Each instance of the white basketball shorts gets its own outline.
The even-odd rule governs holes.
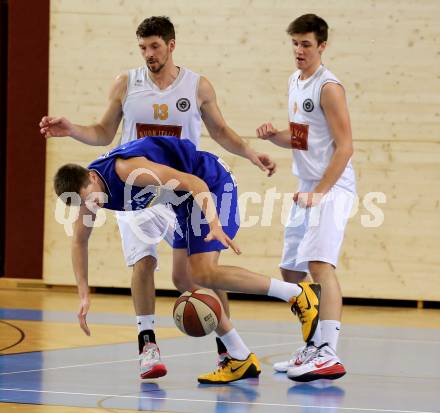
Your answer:
[[[171,207],[159,204],[153,207],[137,211],[124,211],[116,213],[119,228],[121,236],[122,248],[127,266],[132,266],[143,257],[150,256],[157,258],[157,245],[164,238],[171,247],[173,242],[176,218],[175,214]]]
[[[328,263],[336,267],[344,235],[346,224],[352,208],[356,193],[335,185],[322,199],[318,205],[311,208],[301,208],[292,201],[292,205],[285,229],[282,259],[279,265],[281,268],[294,271],[309,272],[308,261],[320,261]],[[318,181],[300,180],[298,192],[312,192]]]

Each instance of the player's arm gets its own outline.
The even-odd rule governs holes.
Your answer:
[[[150,185],[161,186],[172,190],[190,192],[197,203],[203,212],[209,224],[211,231],[214,235],[208,235],[206,240],[217,239],[227,247],[231,246],[236,253],[241,253],[237,245],[222,231],[222,227],[217,212],[216,207],[206,183],[201,179],[194,175],[182,172],[170,167],[150,161],[143,157],[136,157],[127,159],[117,159],[115,166],[115,170],[120,179],[125,182],[129,181],[133,185],[141,187],[146,187]]]
[[[254,150],[231,128],[227,124],[218,106],[215,91],[212,85],[205,77],[201,76],[198,91],[198,100],[203,121],[211,137],[219,144],[228,151],[232,153],[243,157],[249,160],[262,170],[267,172],[270,177],[276,170],[276,164],[272,161],[268,155],[258,153]]]
[[[103,116],[99,122],[91,125],[85,126],[71,123],[69,120],[63,117],[56,117],[44,116],[40,123],[40,131],[46,138],[53,137],[60,137],[69,136],[88,145],[101,146],[109,145],[114,138],[122,118],[122,104],[127,88],[128,74],[122,74],[117,77],[112,85],[110,92],[107,106]]]
[[[87,209],[85,205],[80,206],[79,215],[73,226],[73,235],[71,247],[71,255],[72,263],[80,300],[80,306],[78,314],[78,318],[80,326],[87,335],[90,335],[90,331],[87,325],[86,318],[90,305],[88,278],[88,242],[93,226],[95,215]]]
[[[344,90],[341,85],[334,83],[328,83],[323,86],[321,93],[321,105],[327,120],[331,134],[335,142],[335,150],[328,166],[322,178],[313,192],[324,194],[328,192],[339,179],[347,165],[353,153],[352,134],[348,109]]]
[[[273,126],[270,122],[268,122],[263,124],[259,127],[256,130],[257,137],[264,140],[268,140],[278,146],[291,149],[292,148],[291,143],[291,133],[289,129],[284,130],[280,131]]]

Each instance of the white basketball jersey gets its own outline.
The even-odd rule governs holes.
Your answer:
[[[123,105],[123,122],[121,144],[146,136],[176,136],[183,139],[190,139],[198,148],[201,132],[201,116],[197,101],[197,94],[200,75],[180,66],[179,74],[176,79],[168,88],[162,90],[150,79],[147,66],[137,68],[129,70],[128,75],[127,93]]]
[[[293,174],[304,180],[321,180],[335,150],[335,145],[324,113],[320,104],[322,86],[329,82],[341,84],[339,80],[326,68],[322,64],[311,77],[305,80],[300,80],[300,70],[292,74],[289,79],[289,118],[294,161],[292,168]],[[337,184],[355,192],[355,174],[350,159]]]

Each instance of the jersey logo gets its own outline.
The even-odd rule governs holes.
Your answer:
[[[314,108],[314,104],[312,100],[310,99],[306,99],[303,103],[303,109],[307,112],[312,112]]]
[[[136,123],[137,139],[149,136],[173,136],[179,138],[181,137],[182,126],[176,125],[168,125],[150,124]]]
[[[308,150],[308,133],[309,125],[292,122],[290,122],[291,140],[291,145],[293,149],[302,150]]]
[[[176,103],[176,108],[181,112],[186,112],[190,109],[191,105],[189,99],[185,98],[180,98]]]

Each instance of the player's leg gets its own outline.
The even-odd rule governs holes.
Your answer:
[[[290,378],[297,381],[313,380],[323,378],[335,379],[345,374],[345,368],[336,354],[337,344],[339,336],[342,307],[342,296],[335,270],[347,220],[351,210],[353,199],[353,194],[339,188],[335,187],[323,198],[319,206],[319,215],[315,216],[313,226],[311,218],[309,227],[299,248],[298,260],[302,262],[308,262],[310,272],[314,280],[320,283],[322,287],[320,317],[321,343],[318,347],[318,351],[301,366],[289,368],[287,373]],[[315,367],[326,364],[324,368]]]
[[[322,288],[321,297],[321,305],[320,314],[322,341],[328,343],[336,352],[340,328],[340,323],[342,312],[342,295],[340,286],[333,265],[326,262],[316,261],[311,261],[309,264],[310,271],[314,280],[320,283]]]
[[[166,374],[166,368],[161,360],[159,350],[156,343],[155,328],[155,295],[154,274],[157,264],[157,244],[163,236],[167,228],[167,223],[155,209],[118,214],[118,223],[120,230],[124,255],[128,266],[133,266],[132,283],[131,288],[138,332],[138,343],[140,366],[140,375],[141,379],[161,377]]]
[[[239,334],[232,324],[223,308],[222,315],[216,330],[218,351],[220,356],[216,369],[212,372],[198,376],[199,383],[228,383],[246,378],[256,378],[262,372],[257,358],[249,349],[243,341]],[[204,259],[209,260],[214,266],[218,265],[218,261],[220,253],[219,251],[213,251],[203,254]],[[192,282],[193,278],[191,277],[191,282],[184,287],[190,285],[194,288],[201,288]],[[188,258],[185,250],[185,254],[188,263]]]
[[[289,359],[273,363],[274,370],[279,373],[286,373],[289,368],[296,365],[297,366],[303,363],[317,350],[317,346],[320,344],[321,330],[319,320],[314,334],[310,341],[302,345],[295,350],[294,350]],[[280,268],[281,275],[286,282],[294,283],[313,282],[311,276],[305,272],[289,270],[284,268]]]
[[[240,267],[219,265],[210,258],[209,252],[222,250],[226,248],[217,240],[205,242],[205,238],[210,229],[197,204],[194,202],[185,209],[180,209],[188,222],[186,235],[188,242],[189,262],[191,275],[195,283],[208,288],[251,294],[270,295],[292,303],[292,308],[298,315],[303,326],[303,337],[306,342],[313,336],[318,321],[319,309],[319,301],[320,285],[305,283],[300,285],[289,283],[273,278],[272,279]],[[210,188],[217,202],[217,212],[221,222],[223,230],[231,239],[235,237],[239,227],[239,219],[236,184],[232,177],[228,176],[221,182]]]
[[[346,374],[345,368],[336,353],[336,349],[341,325],[342,303],[342,295],[333,265],[326,262],[310,261],[309,266],[313,279],[320,283],[322,288],[321,297],[320,319],[321,345],[315,347],[315,351],[300,365],[287,368],[287,373],[288,377],[296,381],[310,381],[320,379],[336,379]]]
[[[283,268],[280,268],[280,272],[282,277],[284,281],[292,283],[308,282],[312,282],[313,281],[311,276],[306,272],[299,271],[295,271]]]
[[[305,234],[308,224],[308,211],[302,209],[292,202],[290,211],[284,233],[284,240],[282,258],[279,266],[282,277],[287,282],[295,283],[306,282],[312,282],[312,278],[308,273],[308,267],[307,262],[298,264],[297,262],[298,248]],[[317,350],[317,346],[321,344],[321,333],[319,320],[314,334],[310,341],[294,350],[290,358],[273,364],[274,371],[286,373],[289,368],[303,364]],[[304,187],[305,183],[300,181],[299,191],[306,191],[309,189]]]
[[[292,302],[295,309],[305,326],[303,330],[312,335],[318,318],[319,298],[319,289],[317,284],[302,283],[297,285],[275,279],[271,279],[239,267],[225,266],[219,265],[208,258],[212,252],[192,254],[189,259],[193,279],[199,284],[211,288],[218,288],[222,286],[228,290],[256,294],[269,295]],[[244,378],[236,375],[236,371],[240,371],[238,364],[231,364],[221,365],[218,370],[210,374],[199,377],[200,382],[228,382]],[[232,360],[236,363],[247,361],[256,366],[257,360]],[[221,337],[229,351],[226,338],[227,334]],[[304,333],[304,338],[307,339],[307,333]]]
[[[219,298],[222,304],[224,312],[229,319],[230,316],[230,308],[229,304],[228,295],[226,291],[216,289],[218,290],[213,290]]]
[[[281,261],[279,265],[281,274],[284,281],[293,283],[308,282],[314,282],[308,272],[308,262],[297,263],[298,249],[307,230],[309,217],[309,211],[292,202],[284,232],[283,249]],[[286,366],[292,362],[302,363],[307,355],[308,356],[313,349],[313,344],[321,344],[319,321],[314,334],[307,346],[303,346],[295,350],[290,360],[279,363],[274,367],[276,371],[286,371]],[[308,182],[300,180],[298,190],[307,192],[311,189]]]
[[[222,307],[222,315],[215,333],[217,334],[216,341],[219,358],[220,362],[227,356],[242,360],[246,359],[250,353],[249,349],[244,343],[241,338],[233,327],[223,306],[223,302],[220,300]],[[182,248],[173,250],[173,283],[180,292],[202,288],[194,282],[190,274],[188,262],[187,250]],[[215,252],[210,253],[210,258],[217,264],[219,257],[219,252]],[[223,335],[227,345],[222,340]]]
[[[297,313],[303,326],[303,337],[305,341],[309,341],[314,334],[318,320],[319,312],[319,302],[320,288],[318,284],[306,283],[294,284],[261,275],[240,267],[233,266],[215,265],[204,259],[204,253],[190,255],[189,262],[190,260],[191,273],[195,282],[200,285],[208,288],[215,289],[221,288],[225,290],[250,294],[266,295],[278,298],[292,304],[293,311]]]
[[[163,377],[167,372],[166,368],[160,357],[159,349],[156,342],[155,329],[155,295],[154,272],[158,262],[154,256],[150,255],[142,258],[134,264],[133,269],[131,288],[133,302],[135,310],[138,329],[138,344],[140,359],[140,375],[142,379]]]

